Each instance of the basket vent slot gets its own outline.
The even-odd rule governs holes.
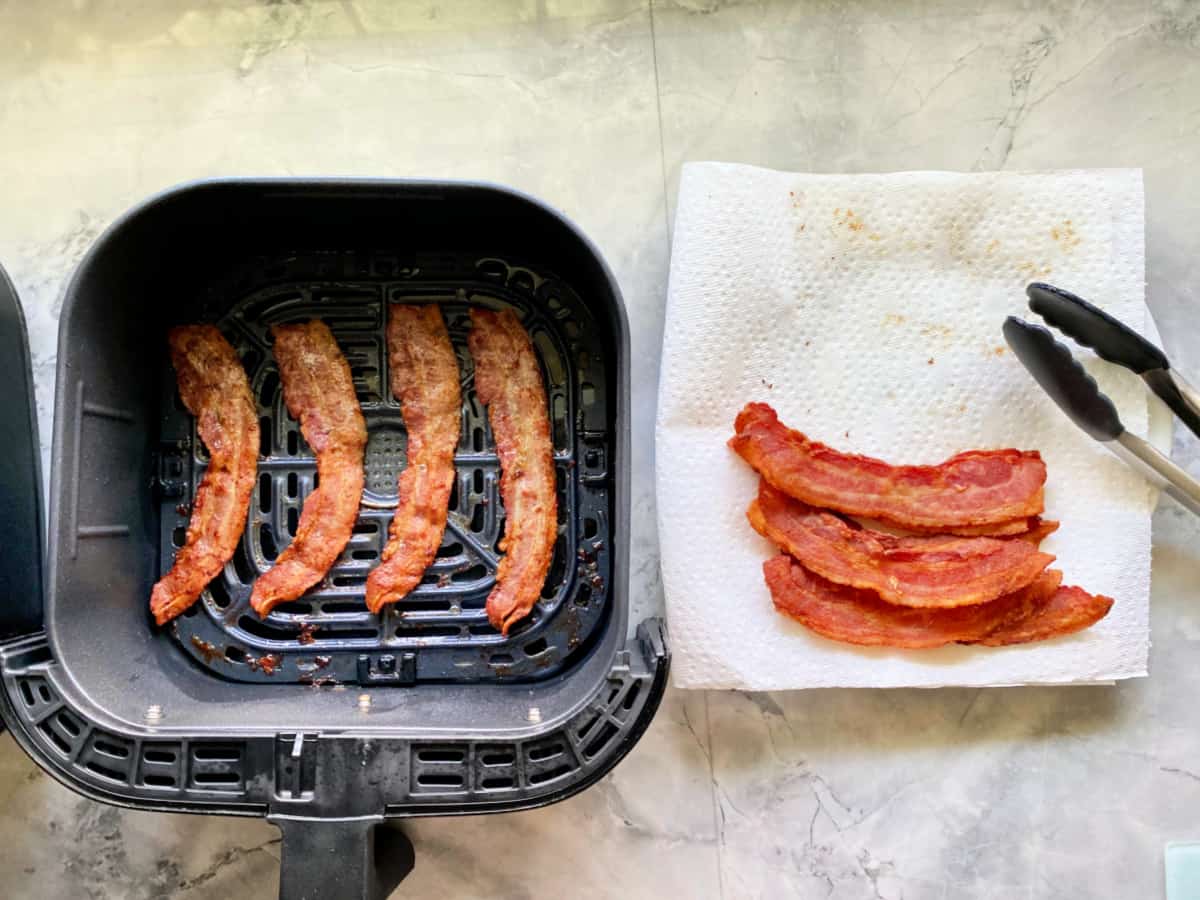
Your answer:
[[[244,746],[239,744],[212,743],[192,745],[190,756],[189,788],[200,790],[230,792],[239,792],[243,790],[243,766]]]
[[[173,743],[149,743],[142,746],[138,770],[138,782],[147,787],[160,789],[177,788],[181,781],[180,772],[183,755],[181,745]]]
[[[562,777],[570,773],[572,770],[570,766],[565,764],[549,769],[531,774],[528,779],[530,785],[534,786],[546,783]]]
[[[584,739],[591,730],[600,720],[600,714],[595,714],[585,722],[579,726],[576,731],[577,736],[580,740]]]
[[[130,746],[123,744],[117,744],[102,738],[97,738],[93,744],[94,749],[100,753],[119,759],[124,759],[129,757],[130,753]]]
[[[39,729],[44,735],[62,755],[67,756],[71,755],[73,748],[72,744],[55,726],[53,718],[39,724]]]
[[[412,756],[412,779],[413,791],[417,793],[437,793],[460,792],[466,789],[468,772],[467,764],[469,756],[467,745],[443,745],[418,745],[413,747]]]
[[[31,718],[37,718],[58,699],[43,677],[37,676],[20,677],[17,682],[19,695],[23,704]]]
[[[207,762],[211,761],[222,762],[238,762],[241,758],[241,748],[227,745],[199,745],[193,749],[193,759],[198,762]]]
[[[618,727],[610,721],[605,720],[602,727],[584,748],[583,754],[586,759],[590,760],[594,758],[602,752],[609,742],[619,731]]]
[[[527,757],[532,762],[540,762],[555,758],[562,755],[564,751],[564,746],[558,742],[548,745],[532,747],[527,752]]]
[[[515,761],[515,756],[511,749],[501,749],[493,750],[489,752],[481,751],[480,756],[480,762],[485,766],[503,766],[512,765]]]
[[[85,768],[92,773],[112,781],[124,783],[126,780],[125,773],[121,771],[108,766],[94,758],[92,758],[85,764]]]
[[[418,761],[424,763],[461,763],[465,761],[466,755],[464,751],[456,749],[428,749],[417,752],[417,757]]]

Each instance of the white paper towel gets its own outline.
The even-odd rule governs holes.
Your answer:
[[[1142,178],[1139,170],[969,174],[809,175],[699,162],[683,167],[674,234],[657,425],[657,489],[663,572],[676,685],[697,688],[783,689],[834,686],[923,686],[1108,681],[1147,673],[1151,512],[1155,495],[1139,478],[1073,425],[1040,390],[1005,346],[999,327],[1008,314],[1028,315],[1023,286],[1041,279],[1078,292],[1137,329],[1145,329]],[[771,403],[786,424],[834,447],[899,463],[935,463],[964,449],[1010,446],[1040,450],[1047,464],[1046,514],[1063,524],[1044,544],[1070,583],[1116,598],[1106,619],[1076,636],[1010,648],[949,647],[926,652],[857,648],[819,638],[774,610],[760,568],[775,549],[750,529],[743,512],[756,491],[757,477],[726,445],[737,411],[751,399]],[[1081,350],[1078,354],[1134,433],[1145,434],[1148,408],[1140,379]]]

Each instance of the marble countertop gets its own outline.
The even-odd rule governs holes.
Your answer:
[[[155,190],[195,177],[244,174],[418,176],[496,179],[539,195],[568,213],[600,245],[625,291],[633,335],[635,493],[632,592],[638,617],[662,608],[654,515],[652,425],[674,194],[682,161],[714,158],[804,171],[968,170],[1124,166],[1146,169],[1148,297],[1170,355],[1182,369],[1198,370],[1195,212],[1200,204],[1200,7],[1170,0],[1016,2],[939,0],[765,3],[702,0],[538,0],[402,3],[374,0],[250,2],[52,0],[41,4],[0,3],[0,258],[18,287],[29,320],[43,445],[48,441],[57,319],[65,280],[92,240],[117,214]],[[397,896],[788,897],[936,900],[1162,896],[1162,844],[1200,837],[1200,605],[1200,525],[1165,503],[1154,519],[1152,677],[1111,687],[669,694],[650,731],[611,776],[573,800],[518,815],[410,822],[419,863]],[[270,896],[276,888],[277,831],[261,821],[157,815],[102,806],[74,795],[46,776],[5,737],[0,739],[0,873],[7,896],[112,898]],[[1194,467],[1200,458],[1194,439],[1177,434],[1175,456]]]

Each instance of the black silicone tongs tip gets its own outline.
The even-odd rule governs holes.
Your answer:
[[[1010,316],[1003,325],[1004,338],[1030,374],[1074,423],[1150,481],[1157,485],[1194,513],[1200,516],[1200,482],[1145,440],[1126,431],[1111,400],[1100,391],[1096,383],[1065,345],[1059,343],[1048,329]],[[1092,347],[1100,358],[1135,371],[1195,434],[1200,435],[1200,393],[1171,368],[1163,352],[1119,321],[1066,290],[1042,283],[1032,283],[1026,289],[1031,309],[1049,323],[1085,346]]]
[[[1098,441],[1114,441],[1124,430],[1115,406],[1100,390],[1095,380],[1074,357],[1068,348],[1056,340],[1051,332],[1044,327],[1009,316],[1002,329],[1006,341],[1017,357],[1038,383],[1074,423]]]
[[[1126,325],[1089,302],[1066,290],[1046,283],[1034,282],[1025,287],[1030,309],[1048,323],[1074,339],[1079,344],[1093,349],[1102,359],[1126,367],[1139,374],[1156,369],[1168,369],[1169,363],[1162,351]]]

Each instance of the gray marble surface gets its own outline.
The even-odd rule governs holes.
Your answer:
[[[1200,370],[1194,211],[1200,208],[1200,6],[1181,2],[885,2],[724,3],[717,0],[549,0],[401,3],[361,0],[286,3],[57,0],[36,4],[0,0],[0,257],[19,289],[30,322],[43,444],[48,440],[57,314],[66,277],[98,232],[127,206],[172,183],[208,175],[321,174],[490,178],[515,185],[559,205],[598,242],[622,283],[634,332],[635,482],[633,595],[640,615],[661,608],[652,484],[655,383],[674,193],[682,160],[723,159],[807,171],[1144,166],[1146,176],[1148,296],[1170,354],[1183,369]],[[649,733],[613,775],[579,797],[547,809],[501,817],[417,821],[409,825],[419,865],[397,896],[613,896],[883,898],[1045,898],[1161,896],[1163,842],[1200,837],[1200,605],[1200,526],[1166,505],[1155,516],[1152,677],[1114,687],[760,694],[671,692]],[[277,833],[261,821],[155,815],[93,805],[49,780],[5,736],[0,742],[0,875],[7,896],[111,898],[269,896],[276,884]],[[1200,463],[1195,440],[1177,434],[1176,457]]]

